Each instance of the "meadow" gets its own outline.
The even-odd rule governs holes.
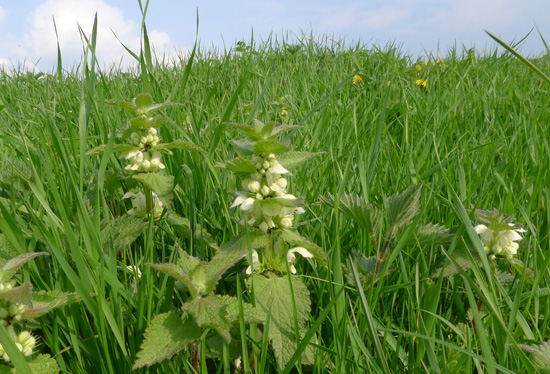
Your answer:
[[[455,49],[444,55],[413,59],[393,44],[378,48],[307,36],[291,43],[274,37],[262,42],[240,42],[226,51],[196,49],[175,64],[154,58],[144,29],[143,49],[134,52],[137,68],[102,70],[94,64],[95,37],[90,37],[86,57],[78,67],[64,68],[60,54],[58,70],[50,73],[0,72],[0,255],[3,266],[0,293],[1,372],[34,373],[401,373],[530,373],[550,371],[550,164],[548,84],[509,52]],[[514,231],[519,248],[507,241],[509,251],[498,253],[482,234],[481,223],[496,233]],[[548,56],[530,60],[543,71],[550,71]],[[265,183],[280,186],[264,193]]]

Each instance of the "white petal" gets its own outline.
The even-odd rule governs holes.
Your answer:
[[[230,208],[232,208],[240,205],[245,201],[247,197],[245,196],[239,195],[231,206]]]
[[[476,232],[476,233],[480,234],[488,230],[488,227],[482,224],[475,226],[474,229]]]
[[[289,250],[289,252],[295,253],[299,253],[301,255],[306,258],[312,258],[315,256],[309,252],[306,248],[302,247],[296,247],[294,248]]]
[[[256,200],[253,198],[246,198],[242,204],[240,208],[240,209],[244,211],[248,211],[252,209]]]
[[[270,173],[285,174],[289,173],[289,171],[283,167],[279,162],[276,163],[268,169]]]

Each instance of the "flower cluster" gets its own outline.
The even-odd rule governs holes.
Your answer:
[[[159,138],[157,134],[157,129],[153,127],[149,127],[139,132],[133,132],[130,136],[130,140],[134,148],[123,153],[121,157],[128,160],[129,164],[126,166],[126,170],[137,172],[151,172],[156,171],[159,169],[164,169],[165,165],[161,161],[161,152],[153,150],[159,142]]]
[[[298,205],[296,197],[287,193],[286,188],[289,182],[281,175],[290,173],[278,161],[275,155],[262,153],[263,154],[253,156],[252,161],[256,168],[256,172],[250,178],[243,181],[242,186],[245,191],[238,192],[237,197],[231,207],[239,206],[241,210],[245,212],[245,221],[250,225],[258,228],[265,232],[275,229],[286,228],[292,227],[295,214],[304,213],[304,209]]]
[[[352,82],[353,84],[357,84],[362,82],[363,80],[361,76],[359,75],[355,75]]]
[[[288,250],[286,255],[286,259],[289,265],[290,272],[295,275],[297,271],[294,265],[296,258],[295,253],[299,253],[302,257],[307,258],[312,258],[315,256],[306,249],[307,248],[302,247],[296,247]],[[262,270],[262,265],[259,259],[259,255],[257,251],[253,249],[252,258],[252,265],[246,269],[246,274],[252,274],[252,268]],[[275,248],[275,254],[281,252],[281,246],[279,241]]]
[[[133,208],[128,211],[128,214],[133,215],[141,218],[147,216],[147,207],[146,196],[141,192],[135,193],[131,192],[127,192],[122,198],[124,199],[131,198]],[[164,207],[162,202],[154,192],[152,192],[152,213],[154,218],[158,218],[161,216]]]
[[[480,235],[480,239],[489,258],[494,259],[497,257],[503,257],[510,260],[517,252],[520,245],[516,242],[524,238],[519,234],[527,231],[520,228],[514,228],[514,225],[508,224],[509,228],[492,228],[482,224],[475,226],[475,231]]]
[[[14,340],[17,347],[22,354],[26,357],[31,356],[36,345],[36,340],[30,333],[26,331],[22,331]],[[10,358],[5,351],[2,345],[0,345],[0,356],[5,362],[10,362]]]
[[[0,323],[4,326],[13,324],[21,320],[21,316],[25,309],[24,305],[5,298],[0,296]],[[0,283],[0,291],[4,292],[10,290],[15,286],[15,282],[9,281],[8,282]]]

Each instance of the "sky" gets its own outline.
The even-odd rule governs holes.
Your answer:
[[[522,54],[538,57],[545,51],[541,36],[550,43],[550,0],[338,0],[236,0],[230,1],[150,0],[146,17],[147,32],[157,56],[164,56],[168,61],[188,54],[197,38],[203,51],[227,51],[238,41],[250,42],[253,33],[256,43],[271,37],[291,42],[304,35],[313,35],[320,39],[344,40],[351,45],[359,42],[367,48],[377,47],[383,48],[391,42],[413,58],[428,54],[442,59],[453,46],[470,48],[475,47],[478,52],[494,51],[496,44],[483,30],[488,30],[509,43],[520,40],[536,27],[520,47]],[[55,71],[57,62],[57,46],[59,42],[64,70],[70,70],[81,64],[83,53],[82,35],[91,36],[94,15],[98,16],[97,57],[102,67],[117,66],[123,68],[133,64],[134,60],[122,45],[139,54],[142,14],[137,0],[0,0],[0,68],[49,72]]]

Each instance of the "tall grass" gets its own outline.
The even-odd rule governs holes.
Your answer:
[[[270,117],[273,97],[287,95],[291,122],[304,126],[293,135],[293,149],[326,153],[299,168],[292,178],[293,195],[304,195],[310,207],[299,223],[300,232],[329,252],[329,271],[304,260],[297,265],[311,293],[311,342],[317,349],[315,367],[289,368],[285,371],[350,373],[439,372],[459,373],[534,372],[530,354],[517,344],[535,344],[550,338],[550,310],[550,167],[548,86],[508,53],[453,50],[438,63],[413,60],[391,44],[384,48],[348,47],[343,42],[303,38],[295,45],[270,39],[261,44],[241,45],[223,53],[197,50],[174,65],[154,62],[147,43],[141,53],[134,51],[140,65],[136,70],[101,72],[93,63],[95,41],[90,40],[87,59],[78,69],[61,74],[0,73],[0,138],[2,174],[0,181],[0,253],[5,259],[24,252],[49,251],[51,258],[39,258],[24,267],[19,280],[32,282],[36,289],[78,292],[83,301],[41,317],[35,327],[42,343],[39,350],[53,354],[64,373],[130,373],[148,324],[155,315],[169,310],[186,294],[175,291],[173,281],[147,267],[144,262],[173,262],[179,246],[206,260],[213,254],[202,242],[185,239],[161,221],[156,228],[153,222],[137,241],[120,252],[101,237],[102,225],[131,208],[121,197],[130,186],[118,177],[124,173],[122,162],[109,150],[101,156],[85,157],[85,151],[100,144],[112,144],[125,126],[125,113],[104,103],[106,99],[127,100],[142,92],[150,92],[157,102],[172,101],[183,104],[166,110],[161,136],[167,141],[183,137],[206,149],[210,156],[178,151],[165,161],[167,173],[177,176],[172,209],[206,227],[221,244],[239,232],[228,192],[239,189],[240,180],[212,165],[231,158],[236,132],[222,123]],[[344,193],[355,193],[374,205],[384,206],[386,197],[422,182],[421,212],[411,225],[433,222],[446,226],[459,234],[451,247],[394,244],[395,251],[381,279],[368,285],[356,281],[356,264],[344,268],[354,249],[370,257],[377,251],[369,233],[335,209],[320,203],[320,196],[335,195],[336,206]],[[473,209],[494,209],[513,214],[529,231],[517,256],[534,271],[535,283],[531,286],[522,275],[504,266],[498,268],[512,277],[506,284],[481,266],[449,278],[431,278],[450,259],[456,246],[466,244],[475,252],[472,235]],[[257,373],[276,373],[279,369],[266,341],[254,341],[251,335],[240,351]],[[141,371],[151,373],[193,373],[191,348],[175,358]],[[220,359],[202,358],[201,366],[211,372],[233,372],[226,346]],[[229,293],[237,293],[235,278],[217,286]],[[125,270],[127,265],[138,265],[144,274],[138,279]],[[546,55],[535,62],[544,72],[549,70]],[[425,90],[414,84],[419,77],[429,83]],[[351,83],[357,73],[363,82]]]

